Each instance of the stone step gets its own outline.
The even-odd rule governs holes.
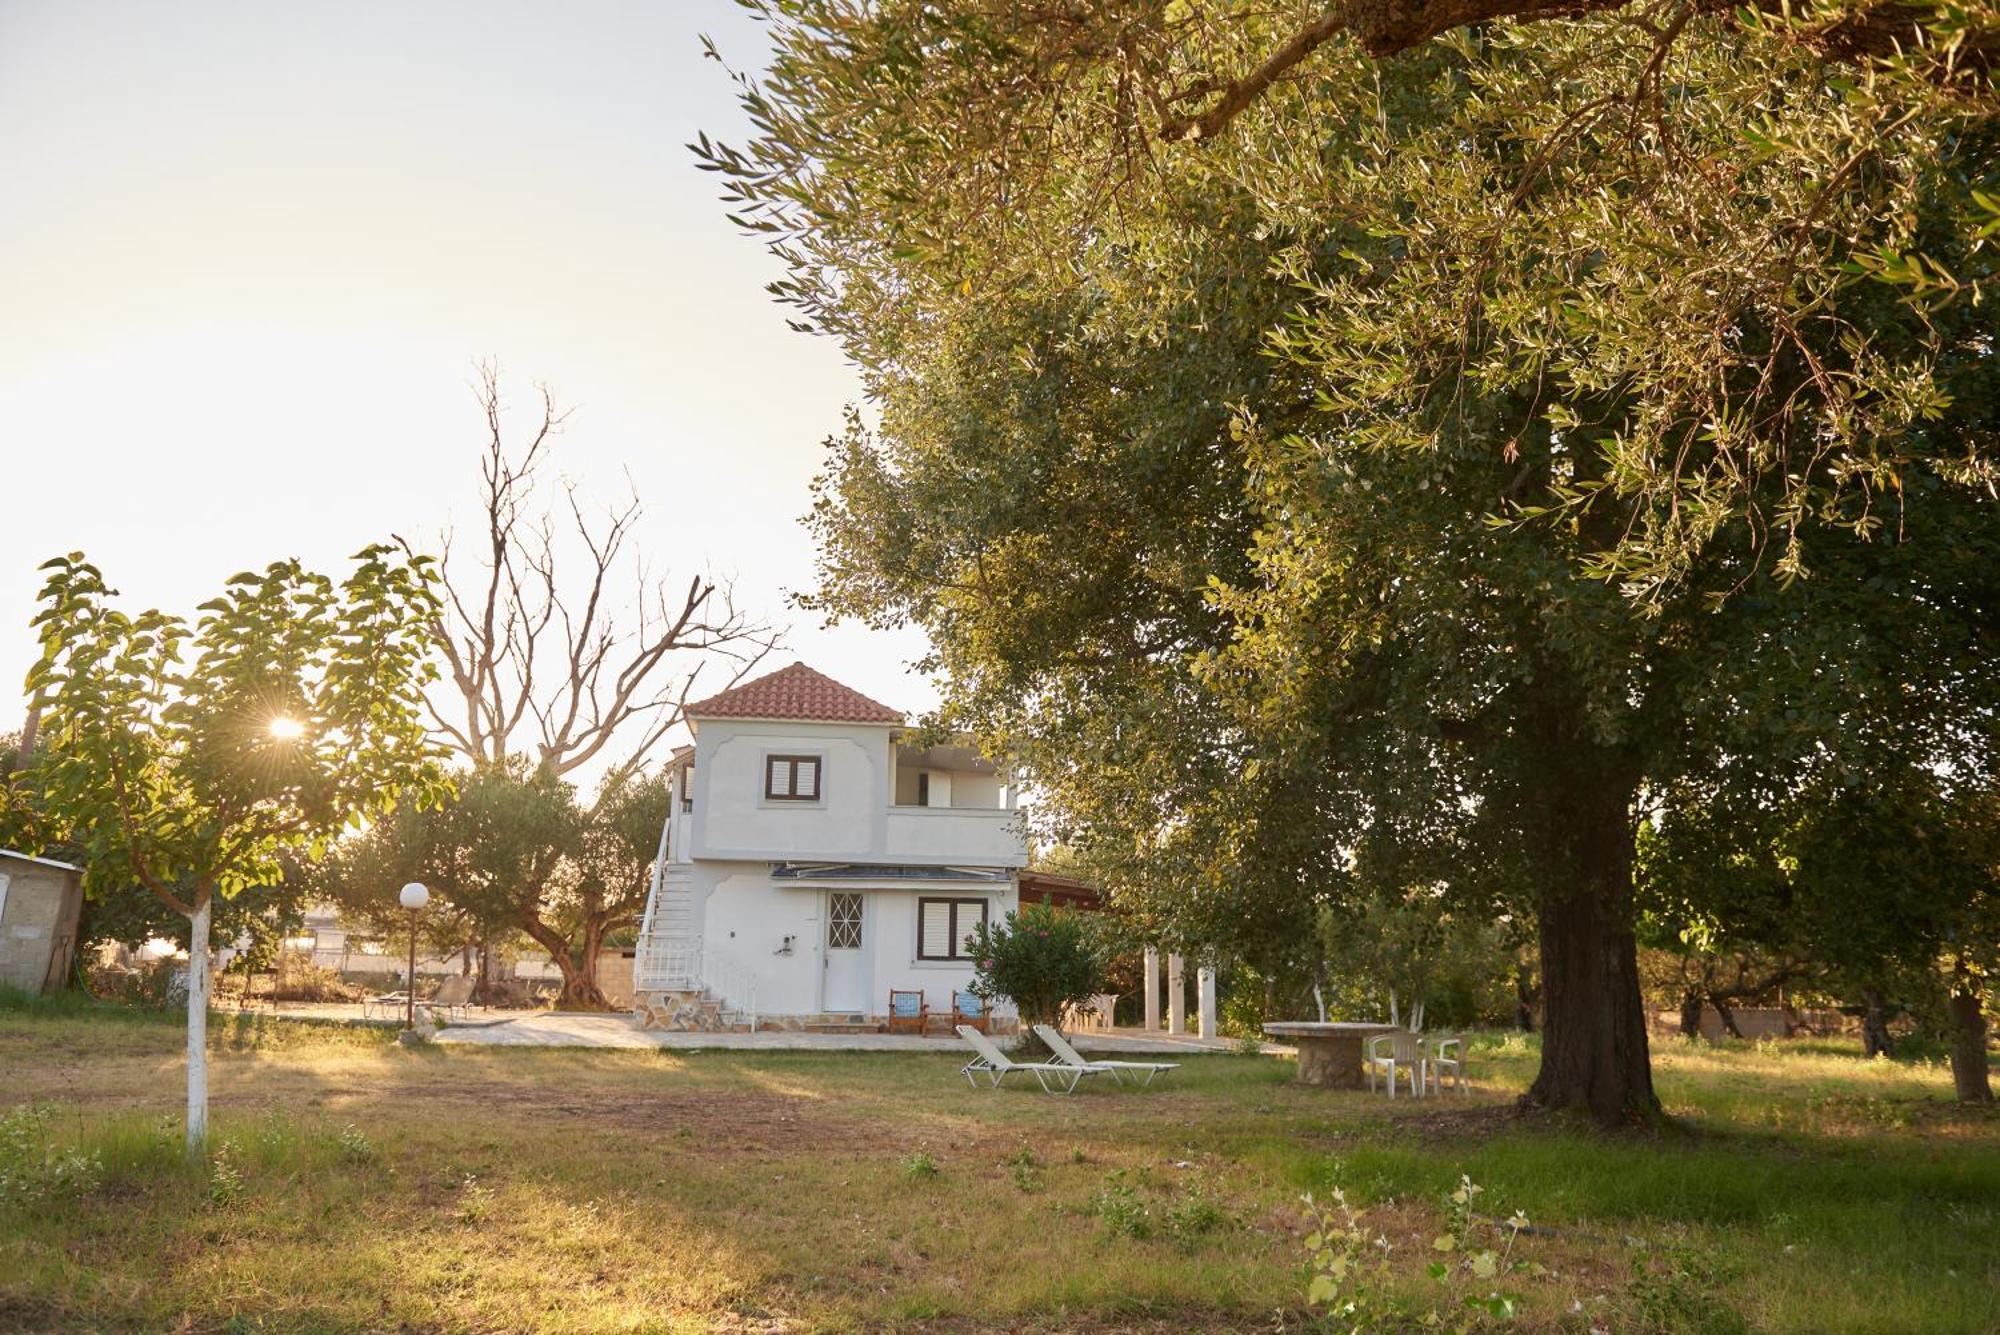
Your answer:
[[[804,1032],[824,1034],[873,1034],[883,1032],[884,1025],[858,1020],[849,1021],[807,1021],[803,1026]]]

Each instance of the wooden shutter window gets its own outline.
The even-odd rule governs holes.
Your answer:
[[[987,901],[980,899],[940,899],[925,898],[919,900],[919,926],[918,958],[928,960],[969,960],[973,957],[970,939],[976,928],[987,920]]]
[[[919,958],[941,959],[950,957],[952,942],[951,903],[944,900],[922,900],[920,906],[920,933]]]
[[[820,796],[820,777],[821,761],[818,756],[770,755],[765,759],[765,798],[771,800],[802,801],[818,801]]]
[[[986,920],[986,900],[960,900],[954,904],[954,926],[955,940],[960,958],[971,958],[973,953],[972,936],[977,926],[984,924]]]

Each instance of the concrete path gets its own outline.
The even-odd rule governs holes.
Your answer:
[[[965,1051],[965,1044],[954,1035],[833,1034],[768,1031],[753,1033],[711,1033],[639,1029],[630,1016],[541,1012],[495,1023],[451,1024],[436,1033],[438,1043],[506,1046],[613,1048],[720,1049],[770,1051]],[[1072,1040],[1081,1052],[1165,1054],[1233,1051],[1237,1042],[1130,1030],[1086,1031]]]

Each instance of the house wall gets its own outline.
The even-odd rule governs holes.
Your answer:
[[[872,922],[876,930],[873,966],[875,985],[869,1013],[886,1014],[889,989],[921,989],[933,1013],[949,1013],[953,989],[969,988],[976,974],[970,963],[921,960],[917,957],[918,899],[931,897],[988,898],[988,922],[998,923],[1008,911],[1018,908],[1018,897],[1013,885],[1005,888],[899,888],[870,891]],[[1012,1007],[996,1006],[996,1014],[1012,1014]]]
[[[765,1015],[811,1015],[825,1010],[821,989],[825,943],[824,905],[828,888],[771,881],[766,863],[737,863],[722,867],[697,865],[697,898],[703,940],[713,962],[719,952],[740,974],[756,976],[756,1008]],[[864,893],[863,947],[869,984],[864,1013],[884,1015],[890,988],[921,988],[934,1010],[949,1010],[951,989],[969,987],[975,974],[971,964],[917,959],[917,901],[928,896],[976,897],[989,899],[989,920],[997,922],[1019,902],[1012,884],[1005,887],[897,887],[841,886]],[[710,965],[709,988],[739,1008],[751,1000],[729,984],[729,968]],[[783,953],[786,936],[794,937],[790,954]]]
[[[932,807],[952,807],[968,809],[997,809],[1003,805],[1000,777],[996,774],[983,774],[970,771],[924,770],[905,763],[895,770],[895,805],[913,807],[918,805],[919,776],[927,772],[931,775],[927,806]]]
[[[76,871],[0,856],[0,984],[32,993],[63,985],[73,958],[82,898],[80,876]]]
[[[686,926],[672,929],[706,951],[703,983],[734,1010],[750,1008],[746,979],[755,979],[755,1009],[763,1016],[807,1016],[827,1012],[826,887],[771,879],[774,862],[831,862],[1018,867],[1027,861],[1020,813],[1006,809],[1000,776],[939,770],[927,809],[894,804],[899,790],[914,784],[915,770],[899,774],[893,726],[706,718],[698,720],[693,757],[693,812],[673,811],[669,850],[673,871],[662,879],[678,906],[685,885]],[[838,886],[865,895],[862,959],[843,953],[838,963],[856,965],[866,980],[865,1013],[882,1015],[890,988],[922,987],[935,1009],[949,1010],[951,989],[968,985],[974,976],[969,963],[917,961],[917,901],[920,895],[948,893],[987,897],[995,920],[1018,903],[1013,885],[944,890],[860,882]],[[820,756],[822,760],[820,798],[809,803],[765,798],[765,760],[772,754]]]
[[[740,1007],[749,1005],[750,997],[738,994],[727,975],[735,972],[756,977],[756,1008],[763,1014],[810,1014],[820,1011],[820,893],[771,881],[767,864],[739,865],[728,868],[706,868],[708,885],[701,912],[703,942],[710,959],[707,981],[710,989]],[[790,955],[782,953],[787,935],[795,937]],[[696,899],[704,900],[703,892],[697,888]]]
[[[1001,780],[997,774],[983,774],[971,772],[962,772],[954,776],[953,787],[953,806],[980,809],[994,809],[1002,806]]]
[[[711,719],[700,722],[696,746],[696,809],[689,855],[694,858],[744,859],[796,856],[861,859],[879,856],[885,846],[884,825],[889,802],[889,729]],[[764,798],[764,758],[772,753],[821,755],[821,798],[813,803]]]

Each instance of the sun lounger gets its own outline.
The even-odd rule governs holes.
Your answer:
[[[1035,1025],[1035,1031],[1061,1064],[1079,1069],[1108,1070],[1119,1084],[1123,1082],[1123,1072],[1143,1073],[1142,1087],[1149,1085],[1155,1077],[1177,1068],[1180,1063],[1099,1059],[1086,1059],[1074,1049],[1059,1031],[1045,1025]]]
[[[987,1075],[989,1088],[997,1088],[1007,1075],[1020,1072],[1032,1073],[1045,1092],[1052,1092],[1059,1086],[1064,1093],[1073,1093],[1083,1076],[1105,1072],[1109,1068],[1088,1064],[1080,1067],[1061,1063],[1016,1063],[999,1049],[989,1037],[968,1025],[957,1026],[957,1032],[978,1054],[960,1071],[975,1089],[980,1075]]]
[[[461,1017],[468,1013],[476,981],[471,975],[455,975],[444,980],[430,1000],[419,1001],[418,1005],[430,1011],[434,1017],[441,1011],[448,1019],[455,1014]]]
[[[380,1009],[388,1016],[407,1009],[409,1002],[409,994],[405,989],[392,992],[365,997],[362,1002],[364,1018],[374,1018],[375,1010]]]

